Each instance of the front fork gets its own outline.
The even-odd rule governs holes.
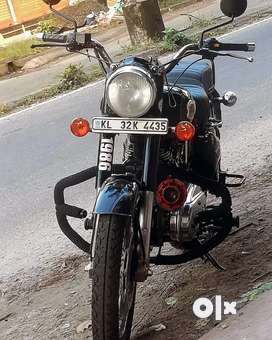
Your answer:
[[[150,243],[152,223],[154,200],[154,192],[156,191],[159,162],[160,140],[160,136],[147,136],[144,145],[145,151],[143,157],[143,165],[140,191],[142,192],[142,200],[140,200],[139,213],[138,219],[142,243],[142,247],[139,248],[139,263],[136,275],[138,281],[143,281],[147,278],[149,269],[149,263]],[[100,137],[98,154],[96,187],[98,192],[105,180],[111,176],[114,170],[113,167],[114,145],[115,135],[102,134]],[[140,159],[138,163],[142,163]]]
[[[143,199],[142,204],[139,211],[139,225],[142,236],[143,246],[142,253],[138,254],[143,256],[142,261],[139,261],[139,265],[135,274],[136,281],[141,282],[145,281],[148,275],[150,262],[150,245],[152,224],[153,218],[154,194],[156,190],[158,173],[159,161],[160,141],[160,137],[153,137],[149,136],[146,140],[145,147],[144,163],[143,176],[143,182],[145,189],[143,195]]]

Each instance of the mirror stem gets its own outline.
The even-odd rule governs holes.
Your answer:
[[[200,47],[203,47],[204,38],[205,34],[213,30],[220,28],[229,24],[233,22],[235,17],[233,16],[230,20],[226,22],[215,26],[207,29],[202,32],[200,43]]]
[[[54,9],[52,5],[50,5],[50,10],[55,14],[60,17],[65,19],[73,24],[74,28],[74,32],[77,33],[77,27],[78,29],[77,21],[73,18],[65,14],[61,13]]]

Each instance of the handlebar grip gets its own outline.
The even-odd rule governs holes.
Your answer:
[[[61,43],[63,44],[67,43],[67,37],[66,35],[56,34],[52,34],[44,33],[42,37],[42,40],[45,42]]]
[[[244,44],[236,43],[223,43],[214,38],[210,38],[212,39],[209,39],[204,42],[204,46],[209,49],[216,51],[235,51],[254,52],[255,50],[255,43],[242,43]]]
[[[219,50],[224,51],[239,51],[250,52],[254,52],[255,50],[255,43],[247,43],[243,44],[231,43],[219,43]]]

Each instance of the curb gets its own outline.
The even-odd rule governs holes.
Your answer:
[[[42,53],[35,56],[30,56],[15,60],[9,60],[6,62],[0,62],[0,77],[5,77],[3,76],[9,75],[21,69],[26,71],[28,70],[32,70],[45,65],[49,62],[56,60],[61,57],[67,56],[67,51],[62,51],[58,53],[50,53],[50,52],[42,54]],[[186,2],[182,3],[175,4],[161,9],[161,13],[162,15],[177,9],[184,8],[194,4],[203,2],[203,0],[187,0]],[[32,63],[33,65],[29,64]]]

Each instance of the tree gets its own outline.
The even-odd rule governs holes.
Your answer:
[[[107,8],[107,0],[97,0],[98,3],[106,8]]]
[[[128,30],[132,44],[136,44],[142,41],[150,40],[156,40],[162,38],[164,29],[165,29],[163,21],[158,2],[158,0],[134,0],[128,3],[123,7],[123,11]]]

